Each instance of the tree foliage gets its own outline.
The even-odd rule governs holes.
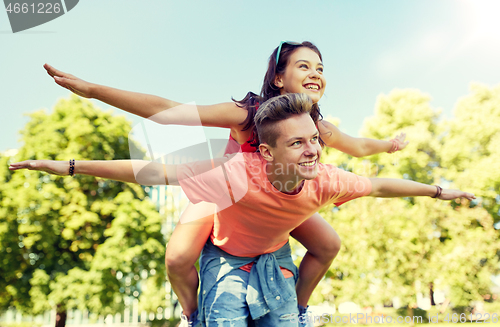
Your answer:
[[[500,89],[474,85],[470,95],[460,100],[455,111],[456,116],[450,121],[441,120],[440,111],[430,107],[430,97],[417,90],[395,90],[378,98],[374,116],[365,120],[362,135],[373,138],[388,139],[404,131],[411,142],[405,150],[394,154],[381,154],[363,159],[351,158],[334,150],[327,150],[322,162],[331,162],[364,176],[402,178],[474,192],[482,197],[476,202],[460,201],[448,202],[425,198],[385,199],[357,199],[338,208],[327,208],[320,213],[334,226],[341,237],[343,246],[325,279],[314,295],[316,301],[354,301],[363,305],[388,304],[397,296],[403,303],[412,306],[416,304],[417,284],[434,286],[446,291],[454,306],[466,306],[490,292],[491,275],[498,272],[499,236],[493,225],[498,216],[500,174],[498,168],[500,132]]]
[[[124,308],[124,297],[140,297],[142,284],[146,284],[148,279],[165,280],[165,272],[163,264],[164,238],[161,232],[161,218],[153,204],[145,199],[145,192],[141,186],[80,175],[73,177],[62,177],[26,170],[11,172],[6,169],[9,161],[18,161],[30,159],[81,160],[129,159],[128,135],[131,129],[130,123],[123,117],[112,116],[111,112],[102,112],[86,100],[73,96],[57,102],[52,113],[38,111],[30,115],[30,120],[21,133],[24,144],[14,158],[0,158],[0,194],[1,198],[0,213],[0,308],[12,306],[27,312],[38,313],[54,307],[61,313],[70,308],[86,309],[99,314],[113,313]]]
[[[460,99],[457,104],[454,113],[454,119],[444,124],[443,128],[446,133],[443,138],[442,157],[442,167],[447,170],[442,174],[445,179],[450,180],[459,187],[466,187],[481,197],[478,203],[489,211],[496,223],[500,221],[500,161],[500,85],[491,88],[480,84],[472,84],[470,94]]]

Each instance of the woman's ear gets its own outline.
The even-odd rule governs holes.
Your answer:
[[[282,87],[283,89],[283,84],[282,77],[280,75],[276,75],[274,82],[275,86],[281,89]]]
[[[273,156],[271,148],[268,144],[264,143],[261,143],[259,146],[259,151],[264,159],[269,162],[273,161]]]

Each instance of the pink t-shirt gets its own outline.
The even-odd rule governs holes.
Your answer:
[[[291,195],[280,192],[271,184],[266,173],[266,162],[259,153],[238,153],[223,165],[201,174],[197,163],[178,166],[177,173],[180,184],[190,201],[194,203],[203,201],[216,203],[219,211],[215,216],[214,227],[210,236],[213,244],[230,254],[237,256],[252,257],[276,251],[288,241],[289,233],[321,208],[331,203],[339,205],[353,199],[367,195],[371,192],[371,183],[368,178],[362,177],[330,165],[318,164],[318,176],[314,179],[305,181],[299,193]]]

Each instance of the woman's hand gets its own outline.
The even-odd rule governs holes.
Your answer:
[[[400,133],[400,134],[396,136],[393,140],[397,143],[398,147],[397,146],[397,151],[400,151],[404,149],[409,143],[409,141],[406,141],[405,143],[406,133]]]
[[[53,77],[55,82],[59,85],[63,87],[80,96],[87,98],[93,98],[92,91],[92,86],[93,84],[80,79],[70,74],[65,73],[56,69],[48,64],[45,64],[44,67],[49,75]]]
[[[42,160],[28,160],[24,161],[10,164],[9,169],[14,170],[24,169],[33,170],[43,171],[54,175],[65,176],[69,175],[69,168],[70,166],[69,161],[64,161]]]

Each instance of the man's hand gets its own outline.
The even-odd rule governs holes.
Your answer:
[[[10,170],[14,170],[25,169],[43,171],[52,174],[61,176],[65,176],[69,175],[69,165],[70,167],[69,161],[64,161],[42,160],[27,160],[22,162],[12,163],[9,167]]]
[[[91,98],[93,97],[91,93],[93,84],[80,79],[70,74],[65,73],[56,69],[48,64],[45,64],[44,67],[49,75],[53,77],[55,82],[59,85],[63,87],[80,96],[87,98]]]
[[[445,189],[443,189],[441,194],[438,198],[442,200],[451,200],[459,198],[467,198],[465,199],[471,200],[476,199],[475,195],[471,193],[464,192],[459,190]]]

